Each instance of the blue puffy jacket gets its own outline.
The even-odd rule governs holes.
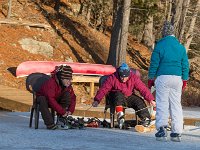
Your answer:
[[[152,54],[151,59],[151,61],[148,75],[149,79],[153,79],[161,75],[174,75],[181,76],[183,80],[188,80],[189,72],[189,65],[188,58],[185,47],[181,44],[179,42],[176,37],[172,36],[166,36],[157,42]]]

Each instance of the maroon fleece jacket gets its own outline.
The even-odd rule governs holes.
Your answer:
[[[141,96],[143,96],[145,100],[149,101],[149,102],[155,99],[154,97],[146,86],[140,79],[137,75],[132,72],[130,72],[130,75],[127,81],[123,83],[122,81],[121,83],[119,76],[117,72],[116,72],[112,74],[108,76],[108,77],[100,88],[97,92],[96,97],[95,95],[94,100],[100,102],[107,93],[113,91],[111,92],[118,91],[122,93],[127,97],[131,96],[134,92],[134,90],[136,90],[140,92]]]
[[[49,106],[55,110],[58,114],[63,115],[64,115],[66,111],[70,111],[72,113],[74,112],[76,103],[76,95],[74,93],[72,86],[66,87],[63,91],[60,85],[58,83],[56,76],[51,77],[48,81],[43,84],[41,88],[37,94],[39,96],[45,96],[47,98]],[[64,93],[62,92],[66,92],[66,91],[70,93],[71,99],[70,108],[69,106],[68,110],[67,110],[63,108],[58,104],[57,99]]]

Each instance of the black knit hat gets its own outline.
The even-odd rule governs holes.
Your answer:
[[[72,74],[73,72],[71,67],[66,65],[64,66],[65,65],[61,65],[59,68],[60,74],[60,78],[63,79],[67,79],[71,80],[72,78]]]

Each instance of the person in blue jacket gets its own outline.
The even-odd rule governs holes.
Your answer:
[[[181,102],[181,98],[182,92],[185,88],[189,77],[189,65],[188,58],[185,47],[178,41],[174,34],[174,28],[171,23],[166,21],[163,28],[162,33],[162,37],[156,44],[152,54],[151,59],[150,66],[148,74],[148,87],[151,88],[154,84],[155,80],[156,96],[156,129],[159,131],[155,135],[157,140],[167,140],[167,131],[166,129],[168,125],[168,119],[170,114],[171,120],[171,132],[170,136],[172,141],[176,141],[180,142],[183,128],[183,118]]]

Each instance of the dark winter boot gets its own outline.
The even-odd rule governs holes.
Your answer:
[[[68,130],[69,129],[69,125],[68,121],[66,117],[59,116],[58,115],[56,124],[58,128],[59,129],[64,130]]]
[[[68,119],[69,126],[70,124],[70,129],[78,129],[79,128],[79,124],[78,120],[72,117],[73,116],[68,116],[67,120]]]
[[[142,125],[145,127],[148,127],[150,125],[151,121],[151,119],[147,118],[145,118],[141,120],[140,123]]]
[[[85,121],[84,123],[84,118],[83,117],[81,118],[76,118],[78,119],[79,129],[86,129],[84,128],[85,126],[84,125]]]
[[[58,126],[54,124],[47,126],[47,129],[52,130],[58,129]]]
[[[68,116],[67,118],[70,130],[71,129],[84,129],[84,118],[76,118],[78,119],[71,117],[73,116]]]

